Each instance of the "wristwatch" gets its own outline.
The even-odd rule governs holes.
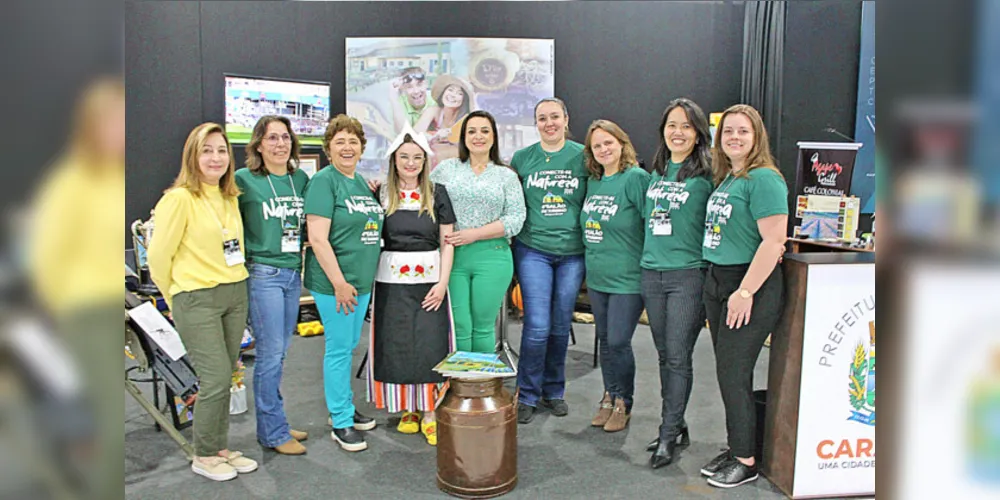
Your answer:
[[[753,294],[748,290],[744,288],[742,288],[738,290],[738,292],[741,298],[746,299],[747,299],[751,298]]]

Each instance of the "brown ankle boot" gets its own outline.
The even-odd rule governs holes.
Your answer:
[[[300,442],[293,438],[288,441],[277,446],[274,449],[277,453],[285,455],[302,455],[306,453],[306,449]]]
[[[613,402],[609,394],[605,393],[601,401],[597,415],[592,420],[592,426],[603,427],[612,415],[613,406]]]
[[[630,414],[626,412],[626,406],[622,398],[616,398],[613,407],[610,418],[608,419],[603,427],[604,431],[609,432],[617,432],[626,428],[630,417]]]
[[[292,429],[290,429],[289,432],[292,438],[300,442],[304,441],[308,439],[308,433],[304,431],[300,431]]]

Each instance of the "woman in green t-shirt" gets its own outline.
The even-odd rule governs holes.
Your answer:
[[[541,141],[514,153],[511,165],[521,179],[527,213],[527,218],[514,246],[514,263],[524,302],[524,319],[518,364],[518,422],[524,424],[530,423],[538,407],[548,408],[555,417],[568,415],[568,406],[565,401],[565,366],[574,309],[585,273],[584,250],[579,216],[586,193],[587,170],[584,164],[583,145],[567,138],[569,118],[565,105],[561,99],[549,96],[535,105],[535,118]]]
[[[711,461],[701,470],[712,486],[730,488],[756,480],[759,474],[755,460],[756,412],[753,397],[753,370],[764,341],[776,326],[782,309],[783,285],[779,260],[784,250],[788,212],[788,188],[770,153],[768,136],[759,113],[748,105],[735,105],[725,111],[717,128],[713,153],[713,175],[716,188],[708,201],[702,254],[710,264],[703,295],[717,361],[717,376],[725,407],[729,449]]]
[[[260,118],[252,131],[251,138],[246,147],[246,168],[235,172],[236,184],[240,188],[239,205],[244,227],[247,254],[249,317],[255,340],[255,364],[253,372],[253,383],[258,443],[281,454],[300,455],[307,451],[300,441],[307,439],[307,433],[289,428],[280,391],[284,359],[298,318],[301,289],[301,237],[303,202],[302,195],[309,179],[306,173],[296,168],[301,144],[287,117],[271,115]]]
[[[324,151],[333,164],[314,175],[305,192],[305,211],[311,248],[306,253],[304,285],[314,297],[325,330],[324,381],[325,398],[333,429],[332,437],[346,451],[361,451],[367,448],[363,435],[355,431],[375,428],[375,420],[362,415],[355,410],[350,382],[352,352],[358,343],[370,299],[380,252],[380,235],[384,211],[365,181],[355,170],[366,142],[362,125],[357,119],[341,114],[330,120],[324,138]]]
[[[701,247],[707,200],[713,189],[711,178],[711,140],[708,122],[701,108],[689,99],[679,98],[669,103],[662,117],[659,129],[659,146],[653,162],[652,178],[645,196],[645,237],[642,258],[642,293],[654,342],[658,353],[662,406],[659,434],[647,447],[651,452],[650,464],[653,469],[669,465],[675,459],[675,446],[690,444],[688,428],[684,418],[693,383],[692,355],[696,339],[706,319],[702,295],[707,265],[703,259]]]
[[[595,332],[598,337],[604,393],[597,415],[592,420],[592,425],[602,427],[607,432],[623,431],[629,420],[634,392],[635,364],[631,343],[642,309],[640,261],[644,236],[642,210],[650,175],[638,166],[635,150],[628,136],[618,125],[606,120],[596,120],[589,128],[585,142],[586,165],[590,175],[587,187],[587,195],[580,216],[583,233],[588,292],[595,321]]]

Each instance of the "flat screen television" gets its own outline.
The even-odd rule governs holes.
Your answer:
[[[227,134],[232,144],[247,144],[250,139],[253,127],[261,116],[270,115],[280,115],[288,117],[292,122],[294,131],[304,146],[322,146],[322,139],[329,119],[330,109],[330,82],[321,82],[225,74],[225,125]]]

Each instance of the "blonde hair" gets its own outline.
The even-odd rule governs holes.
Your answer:
[[[747,177],[750,171],[759,168],[763,168],[775,171],[779,176],[783,176],[778,168],[770,150],[768,135],[759,112],[751,106],[743,104],[736,104],[725,110],[719,121],[712,150],[712,159],[713,181],[717,187],[731,172],[735,177]],[[732,173],[732,162],[724,152],[722,146],[722,135],[725,119],[733,114],[740,114],[745,116],[750,120],[754,135],[754,143],[746,158],[746,166],[738,172]]]
[[[201,185],[202,176],[199,164],[199,159],[201,152],[209,136],[216,133],[221,134],[226,144],[229,156],[229,164],[226,172],[219,181],[219,187],[222,194],[227,197],[237,197],[240,193],[235,181],[235,168],[232,147],[223,127],[215,123],[208,122],[197,126],[190,133],[185,143],[182,155],[181,169],[171,188],[183,188],[195,195],[200,195],[202,190]]]
[[[421,205],[418,214],[427,213],[436,223],[436,215],[434,209],[434,185],[429,178],[427,151],[425,153],[422,170],[418,175],[418,188],[421,198]],[[390,216],[398,209],[401,190],[399,176],[397,171],[396,156],[399,148],[390,155],[389,168],[386,185],[386,217]],[[402,144],[415,143],[411,136],[407,133]]]
[[[588,129],[585,141],[585,161],[587,169],[592,177],[598,179],[602,177],[604,173],[603,166],[595,159],[592,149],[592,135],[598,129],[602,130],[615,137],[622,146],[622,151],[619,163],[619,170],[624,171],[637,165],[638,163],[636,151],[628,135],[616,124],[608,120],[598,119],[593,122]]]
[[[98,136],[100,129],[100,121],[107,112],[116,104],[120,102],[124,114],[125,100],[125,91],[124,82],[121,76],[103,76],[90,83],[81,94],[74,110],[68,148],[65,154],[89,168],[97,168],[111,160],[124,164],[124,157],[111,159],[106,157],[107,153],[100,149],[101,142]]]

